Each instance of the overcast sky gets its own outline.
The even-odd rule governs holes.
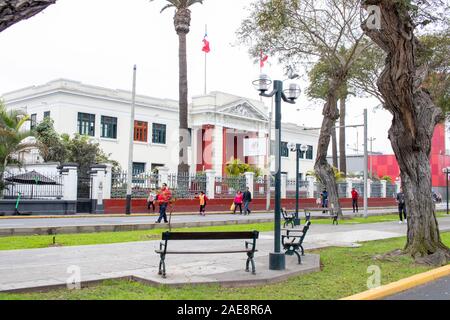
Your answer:
[[[57,2],[38,15],[17,24],[0,33],[0,94],[28,86],[43,84],[58,78],[67,78],[90,84],[116,89],[131,90],[133,64],[137,64],[137,93],[155,97],[178,99],[178,41],[173,25],[173,8],[159,13],[167,1],[131,0],[57,0]],[[208,73],[207,90],[227,92],[255,99],[259,98],[251,83],[259,75],[259,67],[247,53],[247,48],[235,45],[236,39],[235,32],[246,15],[251,0],[205,0],[203,5],[193,4],[191,27],[187,43],[189,97],[202,94],[204,89],[204,54],[201,50],[205,26],[207,25],[211,51],[207,56]],[[347,120],[349,124],[363,123],[363,107],[369,108],[369,136],[377,137],[373,144],[373,150],[388,153],[393,153],[386,135],[392,118],[385,110],[371,111],[378,104],[377,100],[352,98],[348,103]],[[303,93],[296,105],[283,104],[283,120],[307,126],[320,126],[322,106],[320,102],[309,101]],[[273,79],[284,79],[282,66],[277,65],[276,59],[270,57],[264,71]],[[358,150],[362,150],[363,130],[348,128],[347,139],[351,148],[355,148],[358,139]],[[306,81],[299,81],[304,92]],[[270,98],[263,99],[270,107]]]

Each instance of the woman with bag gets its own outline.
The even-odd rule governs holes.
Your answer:
[[[243,195],[240,190],[238,190],[234,199],[234,203],[233,214],[237,213],[236,212],[236,208],[239,207],[240,211],[240,214],[242,214],[242,209]]]

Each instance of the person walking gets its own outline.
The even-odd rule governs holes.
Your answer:
[[[355,208],[357,213],[358,211],[358,202],[359,194],[355,188],[352,188],[351,194],[352,198],[352,203],[353,213],[355,213]]]
[[[322,208],[328,208],[328,193],[326,189],[323,189],[323,190],[321,194],[321,204]],[[323,212],[324,213],[326,213],[325,209]]]
[[[252,200],[252,196],[250,190],[249,192],[249,187],[247,187],[245,192],[243,194],[244,211],[244,215],[247,214],[247,215],[251,213],[251,210],[249,209],[249,205]]]
[[[400,188],[400,192],[398,194],[397,192],[396,199],[398,204],[399,218],[399,224],[402,224],[403,222],[403,216],[405,220],[405,224],[407,222],[406,215],[406,206],[404,193],[402,188]]]
[[[242,207],[243,195],[239,189],[236,193],[234,200],[234,207],[233,214],[237,213],[236,212],[236,209],[239,205],[240,214],[242,214]]]
[[[172,196],[171,192],[168,187],[166,183],[163,183],[160,191],[158,194],[159,212],[160,216],[159,217],[156,221],[156,223],[160,223],[163,218],[165,223],[168,223],[167,219],[166,210],[170,200],[171,200]]]
[[[199,200],[200,209],[199,210],[199,214],[205,216],[206,214],[205,212],[206,202],[208,199],[206,195],[203,191],[200,191]]]
[[[154,191],[155,190],[150,190],[147,200],[147,207],[149,211],[151,206],[152,207],[152,211],[155,212],[155,209],[156,195]]]

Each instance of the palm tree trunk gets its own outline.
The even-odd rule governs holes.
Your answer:
[[[188,95],[187,72],[186,42],[186,41],[186,33],[178,32],[179,42],[179,158],[178,173],[185,173],[189,172],[188,158],[187,154],[188,140],[189,136],[188,131]]]
[[[32,17],[46,8],[50,5],[56,2],[56,0],[9,0],[7,1],[0,1],[0,32],[20,21]]]
[[[418,40],[414,35],[414,26],[407,8],[398,2],[389,0],[372,0],[365,3],[381,7],[382,24],[380,30],[372,30],[363,25],[363,29],[368,36],[387,53],[384,69],[377,83],[380,92],[385,100],[384,107],[392,113],[393,117],[392,124],[389,130],[389,137],[400,168],[401,181],[405,196],[407,212],[407,241],[404,251],[414,257],[416,261],[436,265],[446,264],[450,259],[450,251],[441,241],[438,224],[435,215],[435,208],[431,195],[431,171],[429,160],[432,139],[435,126],[439,121],[443,120],[443,114],[441,109],[434,105],[429,93],[421,87],[423,80],[427,74],[426,66],[417,65],[417,49],[420,44]]]
[[[346,103],[346,96],[344,96],[340,98],[339,114],[340,112],[339,124],[340,128],[339,129],[339,154],[340,154],[339,158],[340,162],[339,169],[345,176],[346,174],[346,146],[345,125]]]

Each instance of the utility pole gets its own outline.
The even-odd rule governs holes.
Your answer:
[[[371,137],[368,139],[370,142],[370,156],[371,154],[370,161],[370,176],[373,180],[373,169],[372,162],[373,158],[372,160],[373,152],[373,141],[377,140],[375,139],[377,138]]]
[[[368,140],[368,135],[367,114],[367,110],[365,107],[364,112],[364,217],[366,218],[368,215],[368,179],[367,175],[368,167],[368,154],[367,150],[368,148],[367,144]]]
[[[128,216],[131,212],[132,185],[132,177],[133,173],[132,170],[133,156],[134,134],[134,129],[135,107],[136,81],[136,65],[134,65],[133,70],[133,77],[132,100],[131,110],[130,123],[130,129],[128,161],[127,183],[126,206],[126,213]]]

